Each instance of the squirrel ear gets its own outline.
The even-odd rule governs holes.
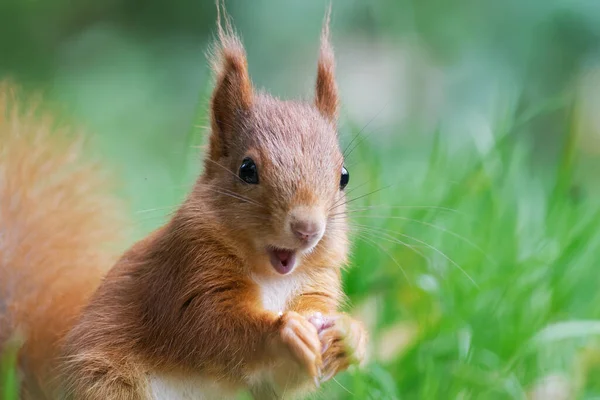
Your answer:
[[[212,59],[212,65],[216,78],[216,85],[211,98],[211,119],[212,131],[210,149],[211,159],[216,160],[222,156],[227,155],[228,146],[231,139],[232,131],[236,125],[236,117],[240,111],[248,110],[252,106],[253,94],[252,84],[248,72],[246,54],[240,39],[234,33],[230,19],[223,8],[223,16],[225,27],[221,26],[221,8],[219,0],[217,0],[218,24],[218,39]]]
[[[329,26],[331,10],[331,3],[326,14],[321,36],[320,50],[317,75],[316,88],[315,104],[322,115],[332,121],[336,121],[338,113],[338,93],[334,70],[335,66],[334,53],[330,41]]]

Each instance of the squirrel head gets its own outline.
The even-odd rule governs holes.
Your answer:
[[[202,175],[197,184],[195,192],[204,194],[201,200],[210,203],[211,213],[219,218],[219,225],[227,229],[225,236],[234,240],[230,242],[253,268],[253,272],[286,275],[296,268],[326,267],[343,263],[347,253],[344,190],[349,178],[339,146],[337,129],[338,95],[334,74],[334,58],[329,39],[329,11],[325,20],[322,34],[314,100],[310,102],[280,100],[268,94],[256,91],[249,77],[245,51],[240,40],[234,33],[229,18],[225,15],[225,26],[221,25],[219,16],[218,42],[213,63],[216,81],[210,104],[211,130],[209,148]]]

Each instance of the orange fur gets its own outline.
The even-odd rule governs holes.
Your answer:
[[[335,78],[335,65],[333,49],[330,40],[329,26],[331,11],[331,5],[325,19],[321,36],[321,44],[318,65],[315,102],[316,106],[326,118],[333,120],[337,119],[338,113],[338,103],[339,103],[337,86]]]
[[[13,85],[4,82],[0,86],[0,352],[5,341],[17,335],[25,343],[20,355],[20,369],[23,374],[25,388],[33,398],[43,398],[41,393],[50,391],[48,381],[55,364],[57,353],[56,343],[73,324],[82,307],[99,284],[101,278],[115,260],[118,253],[108,246],[122,235],[121,205],[116,199],[103,193],[110,193],[107,177],[98,171],[98,165],[84,158],[82,137],[67,129],[51,129],[55,122],[37,107],[32,99],[19,99],[19,90]],[[20,103],[27,103],[28,107],[21,107]]]
[[[23,310],[33,310],[42,295],[54,299],[52,312],[27,319],[41,336],[28,336],[28,358],[59,367],[55,370],[25,364],[40,382],[58,382],[58,387],[41,384],[38,390],[49,398],[88,399],[214,398],[209,389],[215,387],[220,398],[246,388],[258,399],[280,398],[311,391],[322,374],[338,373],[363,355],[365,336],[362,326],[336,311],[343,298],[339,273],[346,260],[348,248],[345,220],[338,217],[344,210],[344,194],[339,185],[343,161],[336,132],[337,92],[333,75],[333,55],[328,40],[327,17],[321,49],[314,104],[281,100],[253,90],[242,43],[234,34],[227,15],[225,29],[220,27],[215,63],[216,83],[212,98],[210,148],[204,170],[190,194],[169,222],[127,250],[105,276],[103,267],[111,262],[96,255],[97,247],[112,233],[105,214],[86,212],[100,201],[98,195],[80,189],[83,185],[97,190],[101,185],[82,181],[94,177],[92,169],[62,183],[64,188],[46,196],[69,199],[57,215],[49,215],[51,208],[37,209],[40,198],[20,206],[21,218],[36,210],[37,221],[21,230],[20,220],[0,221],[2,230],[40,236],[56,253],[11,243],[10,252],[21,258],[1,266],[7,280],[23,275],[30,279],[49,273],[53,277],[42,282],[68,287],[50,291],[35,285],[31,302],[19,303]],[[0,192],[4,205],[24,190],[33,190],[44,180],[40,173],[46,162],[60,164],[65,150],[58,144],[43,141],[38,148],[49,153],[38,158],[26,153],[27,146],[19,142],[19,128],[10,146],[23,153],[0,160],[11,168],[11,186]],[[269,247],[289,249],[298,255],[298,266],[285,274],[276,272],[269,258]],[[290,215],[324,227],[314,245],[309,246],[291,230]],[[236,174],[245,156],[256,161],[261,183],[248,185]],[[319,312],[334,324],[322,329],[310,319]],[[26,290],[20,287],[14,296],[0,296],[14,302]],[[36,167],[31,171],[20,171],[31,162]],[[341,351],[340,342],[349,345],[352,351]],[[54,237],[53,229],[66,233]],[[349,320],[353,329],[343,329]],[[56,324],[60,329],[43,330]],[[39,343],[44,352],[35,352]],[[98,269],[84,268],[91,263]],[[34,264],[28,257],[35,254]]]

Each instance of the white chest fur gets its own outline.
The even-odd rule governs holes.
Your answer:
[[[290,301],[299,291],[301,281],[301,277],[295,274],[287,276],[267,277],[252,277],[259,287],[263,307],[267,310],[275,312],[281,312],[285,311]]]
[[[153,374],[148,377],[148,384],[151,400],[200,400],[235,399],[236,393],[210,379],[199,376],[191,377],[182,377],[163,374]]]

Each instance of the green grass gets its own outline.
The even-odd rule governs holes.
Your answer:
[[[18,347],[15,343],[10,342],[6,347],[0,358],[0,399],[5,400],[18,400],[18,381],[14,367],[16,362]]]
[[[530,159],[534,149],[524,138],[516,136],[515,116],[504,121],[494,134],[495,143],[483,154],[468,145],[453,155],[447,154],[445,141],[435,142],[428,158],[423,154],[407,159],[415,148],[397,154],[402,144],[367,149],[355,156],[362,159],[358,172],[374,187],[394,181],[393,187],[362,200],[368,207],[351,214],[354,223],[360,223],[352,268],[346,276],[346,289],[356,306],[365,303],[374,321],[373,343],[384,353],[392,351],[394,339],[385,341],[378,335],[391,327],[410,336],[410,341],[399,349],[396,357],[383,363],[374,363],[362,373],[347,374],[327,388],[338,398],[370,398],[432,399],[436,398],[485,399],[524,398],[536,382],[550,375],[562,374],[573,388],[568,398],[595,398],[599,397],[597,338],[600,326],[597,262],[600,255],[599,206],[595,199],[576,197],[572,189],[576,182],[575,128],[567,125],[561,161],[553,172],[546,166],[531,167]]]
[[[600,332],[597,262],[600,255],[599,206],[593,198],[578,198],[572,190],[577,181],[576,174],[575,126],[567,126],[561,161],[552,172],[545,166],[532,167],[530,160],[534,148],[515,134],[519,115],[502,121],[494,135],[495,143],[484,153],[469,145],[449,156],[444,140],[435,141],[427,158],[417,146],[398,152],[403,145],[368,146],[355,157],[361,160],[356,172],[369,184],[364,193],[393,182],[392,187],[362,199],[351,214],[357,237],[352,268],[345,277],[346,290],[356,306],[364,304],[373,321],[373,340],[377,353],[398,352],[393,359],[373,364],[363,372],[347,374],[328,385],[326,398],[397,398],[420,399],[447,398],[524,398],[536,382],[551,375],[562,374],[571,386],[570,398],[594,398],[599,395],[597,337]],[[396,337],[407,334],[409,341],[399,348],[384,333],[392,327]]]

